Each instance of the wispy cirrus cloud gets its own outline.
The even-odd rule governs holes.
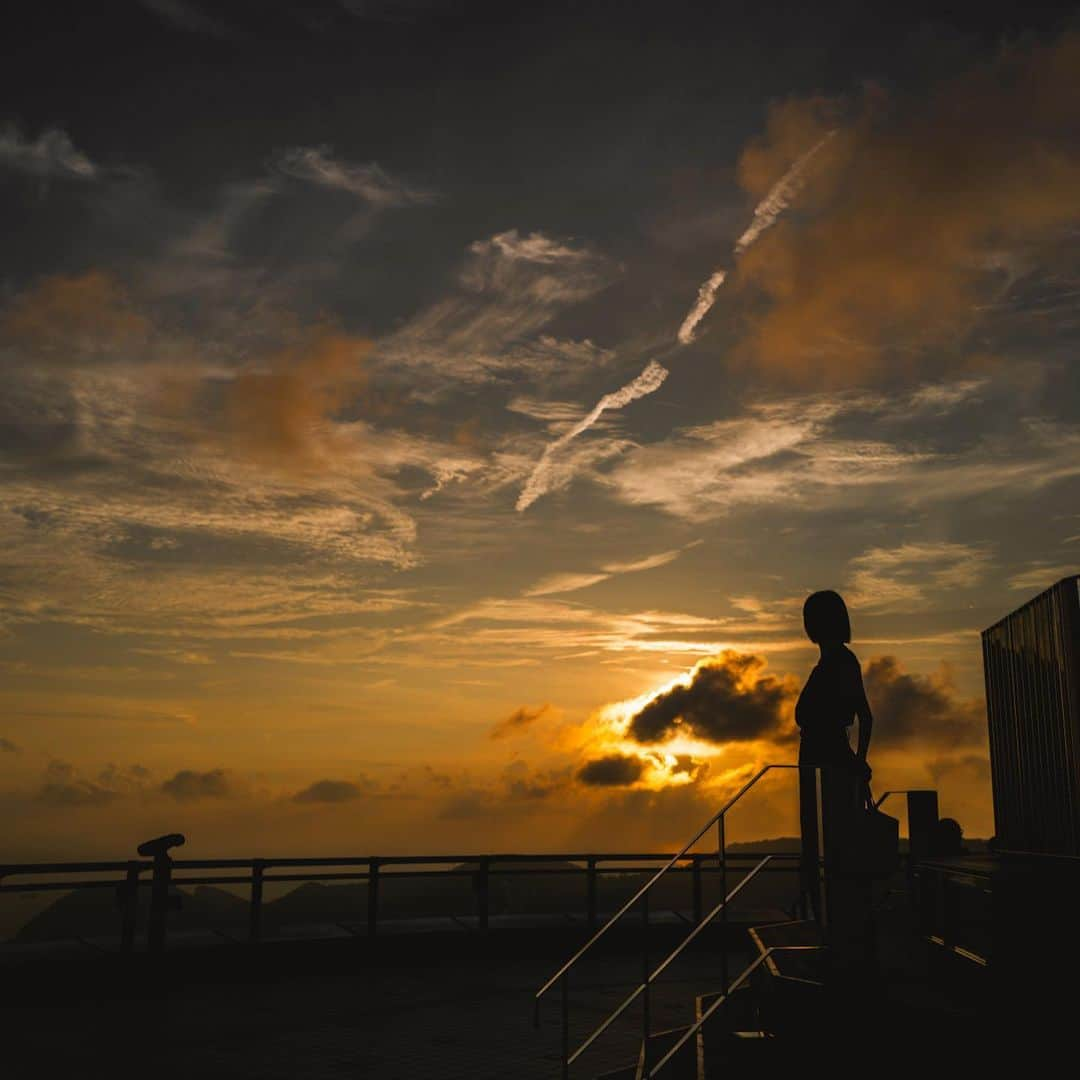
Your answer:
[[[329,189],[345,192],[363,200],[375,208],[384,209],[430,203],[439,198],[434,191],[413,186],[392,175],[377,163],[351,163],[336,156],[329,144],[309,147],[296,147],[285,150],[274,161],[274,170],[281,175]]]
[[[924,610],[936,605],[940,595],[954,590],[974,588],[984,580],[992,564],[992,555],[985,547],[946,541],[938,542],[913,542],[890,548],[877,547],[866,550],[851,561],[852,573],[849,581],[848,598],[854,605],[870,610],[899,612]]]
[[[1045,561],[1035,561],[1028,565],[1026,569],[1011,576],[1008,583],[1010,589],[1040,591],[1054,584],[1061,579],[1080,573],[1080,562],[1056,564]]]
[[[404,327],[379,342],[376,360],[389,375],[408,374],[410,395],[434,400],[452,389],[513,380],[579,378],[610,358],[610,354],[589,341],[566,341],[543,332],[560,312],[596,294],[614,279],[617,269],[612,262],[589,247],[536,233],[524,234],[511,230],[470,244],[451,294],[417,313]]]
[[[69,135],[62,131],[54,128],[44,130],[34,139],[28,139],[17,127],[7,127],[0,135],[0,164],[16,171],[43,179],[54,178],[67,178],[86,181],[98,179],[102,170],[86,154],[76,148]]]
[[[525,590],[523,596],[532,597],[566,593],[583,589],[607,580],[618,575],[640,572],[664,566],[676,560],[687,548],[679,548],[661,552],[628,562],[616,562],[604,564],[597,572],[567,572],[548,575]]]
[[[953,395],[917,389],[910,398],[888,398],[864,393],[786,398],[747,406],[738,417],[680,430],[658,443],[630,448],[602,478],[622,501],[635,505],[650,505],[687,520],[709,520],[741,507],[783,506],[787,509],[839,507],[874,498],[909,505],[921,505],[993,491],[1019,498],[1080,473],[1080,436],[1069,426],[1039,417],[1014,417],[1008,427],[946,451],[928,423],[935,417],[946,424],[951,410],[973,399],[982,383],[971,382]]]

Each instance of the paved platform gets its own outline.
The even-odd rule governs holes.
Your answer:
[[[207,950],[213,964],[190,949],[156,974],[141,957],[124,970],[119,957],[103,955],[57,966],[31,965],[35,976],[20,994],[20,973],[11,969],[5,979],[4,1005],[12,1036],[4,1041],[9,1076],[74,1075],[294,1080],[353,1077],[374,1080],[512,1080],[547,1080],[559,1076],[560,1026],[557,994],[541,1011],[540,1028],[533,1028],[532,992],[580,939],[580,931],[537,940],[533,930],[528,935],[492,934],[485,938],[428,939],[424,945],[401,950],[399,942],[384,941],[375,952],[358,943],[331,942]],[[571,985],[572,1036],[579,1041],[619,1002],[641,973],[640,955],[629,938],[592,961]],[[719,960],[714,948],[681,959],[654,992],[653,1028],[673,1027],[692,1018],[695,993],[718,980]],[[575,1076],[591,1076],[625,1063],[636,1054],[641,1011],[634,1005],[583,1060]],[[664,931],[657,927],[657,958]],[[732,958],[733,965],[745,962],[745,953]]]

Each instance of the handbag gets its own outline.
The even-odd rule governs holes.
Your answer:
[[[874,804],[869,783],[863,785],[862,802],[852,817],[832,868],[846,874],[858,874],[879,877],[891,876],[899,869],[899,821],[879,810]]]

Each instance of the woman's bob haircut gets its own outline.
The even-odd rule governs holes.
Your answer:
[[[819,644],[834,642],[850,642],[851,638],[850,618],[845,603],[839,594],[831,590],[825,590],[812,593],[804,603],[803,612],[804,627],[807,635],[812,642]]]

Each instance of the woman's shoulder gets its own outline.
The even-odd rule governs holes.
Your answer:
[[[819,666],[824,665],[833,672],[841,672],[845,675],[853,673],[861,673],[861,666],[856,654],[845,645],[841,645],[837,650],[831,652],[819,662]]]

